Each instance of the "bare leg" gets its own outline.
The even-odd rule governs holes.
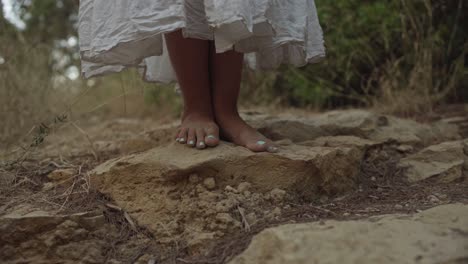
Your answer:
[[[181,127],[176,136],[176,140],[183,144],[187,143],[190,146],[195,146],[200,149],[210,146],[215,146],[219,144],[219,131],[218,127],[214,121],[214,116],[212,106],[211,89],[209,71],[209,51],[210,47],[209,41],[186,38],[183,37],[181,31],[177,31],[172,33],[166,34],[167,45],[171,62],[175,70],[178,81],[181,87],[184,101],[184,109]]]
[[[273,145],[272,141],[268,139],[246,123],[239,115],[237,105],[237,99],[239,94],[242,72],[243,54],[233,51],[217,54],[213,46],[210,50],[211,54],[210,60],[211,66],[211,78],[213,90],[212,94],[213,98],[213,107],[216,121],[220,128],[222,135],[234,143],[246,147],[251,150],[257,152],[275,152],[279,149]]]

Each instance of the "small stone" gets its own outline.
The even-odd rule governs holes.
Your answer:
[[[225,188],[225,191],[234,193],[238,193],[238,190],[234,188],[231,186],[227,185]]]
[[[257,222],[257,217],[255,213],[253,212],[248,214],[247,213],[246,218],[247,222],[252,226],[253,225]]]
[[[431,203],[439,203],[440,201],[441,200],[434,195],[430,195],[429,194],[428,199]]]
[[[270,196],[274,201],[279,202],[283,201],[286,194],[286,191],[276,188],[270,192]]]
[[[324,195],[320,197],[320,201],[321,203],[325,203],[329,201],[329,197],[325,195]]]
[[[277,207],[275,207],[271,213],[271,216],[276,217],[280,216],[282,212],[281,208]]]
[[[397,150],[398,151],[402,153],[408,153],[413,151],[413,147],[410,145],[401,145],[396,148]]]
[[[251,196],[251,192],[249,191],[244,191],[243,194],[246,198],[249,198]]]
[[[237,190],[242,193],[246,191],[249,191],[251,187],[251,184],[247,182],[241,182],[238,186]]]
[[[214,178],[211,177],[209,178],[204,179],[203,184],[208,190],[212,190],[216,188],[216,183]]]
[[[202,193],[206,191],[205,187],[200,184],[197,184],[195,188],[196,188],[196,192],[198,193]]]
[[[397,204],[393,207],[398,210],[404,209],[403,208],[403,206],[399,204]]]
[[[43,191],[48,191],[54,188],[55,187],[57,186],[55,184],[51,182],[48,182],[44,184],[42,188]]]
[[[216,216],[216,220],[222,223],[224,223],[228,224],[234,222],[234,220],[232,216],[228,213],[218,213]]]
[[[199,176],[197,175],[199,174],[194,174],[196,173],[192,174],[189,177],[189,182],[195,184],[199,182],[200,180]]]
[[[375,182],[376,181],[376,177],[372,176],[371,178],[372,179],[370,180]]]
[[[344,213],[343,216],[348,217],[346,216],[350,216],[350,213]]]
[[[75,170],[73,169],[59,169],[54,171],[53,171],[47,175],[48,179],[52,181],[58,182],[70,179],[71,178],[75,175]]]

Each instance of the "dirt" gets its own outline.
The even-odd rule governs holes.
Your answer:
[[[0,258],[6,263],[47,263],[51,261],[74,263],[80,259],[86,263],[226,263],[244,251],[256,235],[266,228],[301,223],[321,223],[329,220],[350,221],[370,219],[375,216],[391,214],[413,215],[436,206],[458,203],[468,204],[468,165],[468,155],[459,167],[461,176],[447,181],[440,180],[444,173],[419,181],[408,181],[400,162],[412,155],[423,155],[425,149],[443,142],[459,142],[467,136],[455,117],[428,118],[424,124],[359,110],[305,115],[300,117],[288,115],[272,116],[256,113],[246,114],[246,119],[275,140],[282,147],[279,154],[255,154],[226,143],[216,149],[200,152],[171,143],[174,123],[159,124],[150,120],[110,120],[80,127],[80,133],[72,125],[47,137],[44,144],[29,151],[26,159],[2,164],[0,171],[0,228],[2,228]],[[24,233],[10,233],[5,231],[18,229]],[[26,225],[32,219],[39,225]],[[90,216],[94,221],[93,226],[88,224]]]

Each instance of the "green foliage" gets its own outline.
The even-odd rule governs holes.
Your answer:
[[[345,105],[349,104],[370,105],[389,91],[394,95],[396,90],[413,90],[430,96],[434,95],[439,100],[448,94],[462,90],[461,78],[463,67],[463,57],[467,50],[466,22],[462,21],[460,15],[463,9],[463,1],[440,1],[432,5],[429,0],[406,1],[408,0],[394,1],[381,0],[373,1],[343,0],[330,1],[316,0],[319,14],[324,31],[327,50],[327,59],[320,64],[307,66],[299,70],[286,67],[282,69],[273,91],[276,95],[281,97],[283,104],[301,107],[308,106],[316,107]],[[416,87],[415,83],[419,83],[421,87]]]

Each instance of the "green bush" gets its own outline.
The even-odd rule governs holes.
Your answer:
[[[428,0],[411,1],[407,0],[395,1],[382,0],[374,1],[342,0],[330,1],[316,0],[319,14],[324,31],[327,50],[327,59],[321,63],[298,69],[284,67],[276,80],[272,93],[281,98],[283,104],[301,107],[334,107],[352,104],[367,106],[392,100],[405,94],[421,94],[427,100],[422,100],[420,104],[433,103],[461,91],[463,72],[463,58],[467,50],[466,22],[462,22],[461,15],[463,8],[462,0],[449,2],[441,1],[433,4]]]

